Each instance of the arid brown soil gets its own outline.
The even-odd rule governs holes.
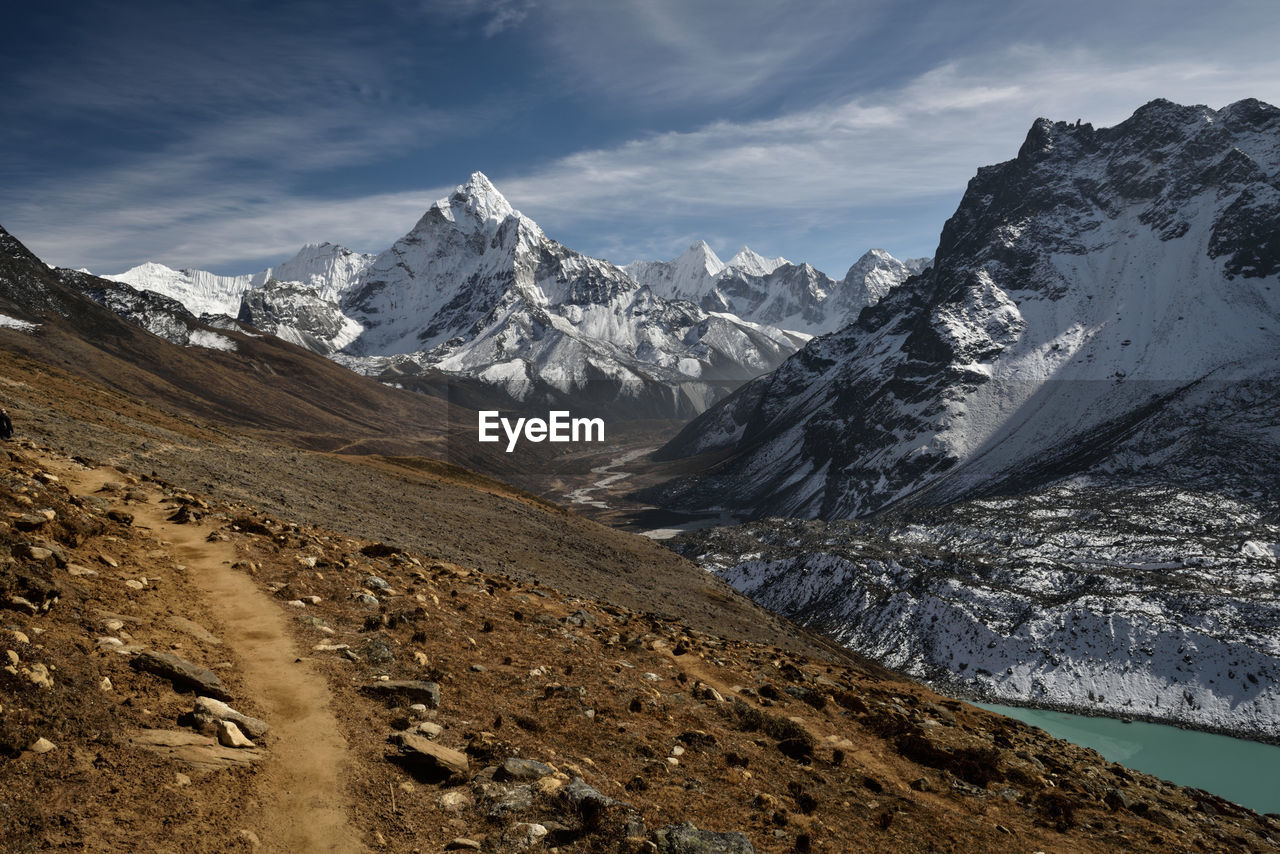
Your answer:
[[[24,439],[3,460],[4,644],[12,670],[0,673],[0,784],[5,850],[175,851],[436,850],[472,842],[489,851],[544,850],[646,851],[662,840],[661,829],[686,822],[717,833],[741,833],[757,851],[1259,851],[1280,849],[1280,825],[1215,798],[1137,774],[1031,728],[825,654],[731,639],[613,601],[480,570],[463,559],[443,559],[346,531],[316,528],[240,500],[211,500],[144,472],[133,474]],[[252,764],[210,771],[139,746],[142,731],[196,732],[191,690],[133,666],[139,649],[169,652],[216,673],[236,709],[270,723]],[[466,768],[446,770],[389,739],[408,730],[464,758]],[[412,680],[434,683],[439,699],[411,709],[412,696],[380,696],[376,686]],[[557,515],[525,497],[487,496],[524,511]],[[43,754],[30,750],[42,737],[55,746]]]
[[[528,493],[438,460],[454,420],[440,402],[376,385],[287,344],[239,335],[236,353],[203,353],[170,346],[67,290],[23,247],[8,239],[0,259],[0,308],[44,324],[33,333],[0,329],[0,402],[10,410],[19,436],[0,447],[0,829],[0,851],[520,851],[1280,851],[1280,824],[1213,797],[1135,773],[1016,722],[928,692],[762,610],[656,543],[604,527]],[[590,473],[590,457],[560,461],[567,477]],[[500,477],[523,464],[498,457],[489,470]]]

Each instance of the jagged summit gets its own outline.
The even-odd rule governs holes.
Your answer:
[[[748,247],[744,246],[724,265],[750,275],[762,276],[770,274],[779,267],[791,262],[781,256],[773,258],[766,258]]]
[[[466,183],[458,186],[451,195],[435,202],[428,213],[435,211],[443,218],[462,229],[481,227],[490,232],[495,231],[510,216],[522,217],[483,172],[473,172]]]

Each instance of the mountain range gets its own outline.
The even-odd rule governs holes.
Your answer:
[[[937,504],[1009,489],[1029,489],[1074,474],[1099,473],[1156,476],[1190,484],[1205,474],[1218,485],[1273,494],[1277,479],[1276,390],[1280,361],[1280,111],[1257,101],[1242,101],[1219,110],[1154,101],[1111,129],[1038,119],[1014,160],[979,170],[941,236],[934,262],[834,334],[815,339],[796,355],[693,422],[662,451],[670,459],[715,450],[730,455],[714,472],[670,491],[669,498],[689,510],[717,507],[752,516],[853,518],[902,502]]]
[[[1014,160],[979,169],[941,236],[933,264],[831,335],[816,338],[772,373],[756,379],[690,423],[661,453],[674,461],[714,452],[712,468],[652,491],[655,501],[692,512],[728,512],[753,522],[686,536],[676,547],[766,605],[834,636],[866,655],[968,696],[1188,724],[1256,738],[1280,739],[1280,607],[1275,571],[1280,545],[1280,109],[1249,99],[1218,110],[1154,100],[1111,129],[1037,119]]]
[[[535,222],[516,211],[482,173],[476,173],[448,197],[435,203],[411,230],[384,252],[365,256],[332,244],[307,245],[292,259],[260,273],[230,277],[148,263],[105,278],[174,299],[195,315],[222,315],[330,357],[359,372],[400,384],[430,372],[481,383],[518,403],[565,402],[607,404],[610,412],[687,417],[697,413],[742,383],[776,366],[813,334],[837,328],[904,279],[919,262],[905,265],[878,249],[864,256],[839,283],[808,266],[764,258],[745,248],[726,266],[701,242],[675,261],[618,266],[577,253],[547,237]]]

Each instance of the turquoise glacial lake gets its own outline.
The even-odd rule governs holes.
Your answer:
[[[1109,760],[1181,785],[1199,788],[1261,813],[1280,813],[1280,747],[1256,742],[1138,721],[1125,723],[1117,719],[1076,715],[1060,712],[977,703],[982,708],[1012,717],[1042,729],[1054,736],[1097,751]]]

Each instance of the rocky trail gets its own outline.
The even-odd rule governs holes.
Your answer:
[[[300,524],[241,501],[217,501],[177,485],[25,442],[0,453],[0,641],[9,666],[0,668],[0,851],[273,852],[589,851],[652,854],[884,851],[1280,851],[1280,823],[1209,795],[1138,774],[1023,725],[844,659],[718,636],[665,616],[415,553],[390,543]],[[512,498],[509,514],[529,512]]]
[[[172,554],[203,594],[206,605],[220,630],[217,635],[237,664],[244,695],[254,699],[265,720],[271,722],[269,750],[256,778],[263,796],[260,812],[249,828],[267,852],[352,852],[365,850],[346,820],[347,807],[339,776],[347,762],[347,749],[330,708],[331,694],[323,678],[311,670],[309,663],[300,657],[280,607],[247,576],[230,568],[238,559],[231,543],[209,538],[212,528],[169,520],[185,505],[150,490],[134,490],[130,505],[134,527],[150,533]],[[73,496],[90,497],[121,477],[119,472],[110,468],[85,469],[79,466],[71,469],[51,467],[68,486]]]

